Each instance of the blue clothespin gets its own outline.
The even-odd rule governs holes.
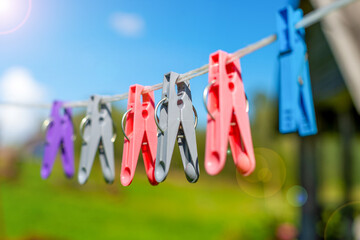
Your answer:
[[[294,11],[291,6],[287,6],[279,11],[277,15],[277,33],[280,51],[279,58],[280,66],[279,113],[279,129],[281,133],[298,132],[300,136],[305,136],[317,134],[317,128],[311,86],[307,53],[307,49],[305,41],[305,32],[304,28],[296,29],[295,24],[299,22],[303,17],[303,13],[301,9]]]

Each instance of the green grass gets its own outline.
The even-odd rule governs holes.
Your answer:
[[[257,154],[257,170],[245,181],[241,180],[237,181],[234,164],[230,156],[227,160],[227,165],[219,176],[212,177],[207,175],[202,168],[199,183],[189,184],[186,180],[182,168],[181,160],[177,157],[173,159],[169,175],[165,182],[155,187],[148,183],[141,158],[138,165],[133,183],[128,187],[121,187],[119,179],[119,165],[116,169],[117,178],[114,184],[108,186],[103,180],[98,160],[96,160],[89,181],[83,187],[77,183],[76,178],[68,180],[64,176],[59,158],[56,162],[52,176],[47,180],[40,179],[40,164],[36,161],[25,161],[19,165],[20,171],[16,180],[0,182],[0,239],[41,239],[185,239],[274,239],[276,228],[280,223],[289,222],[299,227],[300,208],[290,206],[287,197],[288,190],[294,185],[299,184],[299,164],[297,160],[296,136],[286,135],[275,144],[279,147],[268,150],[254,149]],[[321,141],[318,163],[319,171],[319,200],[327,210],[323,217],[324,223],[328,222],[330,214],[342,203],[342,190],[341,155],[338,136],[326,135]],[[270,179],[261,177],[260,170],[266,167],[271,171]],[[358,200],[360,195],[360,186],[356,183],[353,190],[354,200]],[[264,198],[251,197],[274,190],[278,189],[275,194]],[[355,147],[353,155],[357,160],[360,155],[360,149]],[[359,163],[355,161],[354,174],[359,168]],[[199,160],[204,158],[202,149],[199,153]],[[356,138],[354,145],[360,144],[360,138]],[[284,173],[285,183],[280,179]],[[173,155],[178,157],[179,153],[175,151]],[[205,166],[202,159],[199,166]],[[359,174],[354,177],[357,182]],[[201,149],[203,141],[199,141]],[[267,180],[262,183],[259,179]]]
[[[135,178],[130,187],[121,187],[118,177],[113,185],[106,185],[101,176],[101,172],[96,164],[87,184],[79,187],[75,179],[67,180],[61,172],[61,165],[57,162],[53,175],[47,180],[41,180],[39,172],[40,165],[33,163],[22,163],[20,177],[16,181],[6,182],[1,185],[1,199],[6,237],[10,239],[21,238],[27,236],[39,236],[45,239],[53,238],[60,239],[150,239],[154,238],[167,239],[265,239],[273,235],[275,223],[279,220],[276,214],[281,215],[282,207],[277,198],[283,198],[281,193],[271,199],[256,199],[242,192],[235,180],[223,177],[210,177],[203,174],[197,184],[188,184],[183,173],[173,170],[165,182],[155,187],[151,186],[147,181],[142,164],[139,164]],[[272,209],[272,204],[276,204],[277,212]]]

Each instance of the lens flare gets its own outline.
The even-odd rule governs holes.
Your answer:
[[[32,8],[32,0],[0,0],[0,16],[1,26],[6,30],[0,30],[0,35],[6,35],[14,32],[20,29],[26,22],[29,18]],[[26,12],[22,17],[21,14],[21,10],[23,7],[25,11],[25,7],[26,7]],[[28,6],[24,6],[25,4]]]
[[[256,164],[256,168],[254,172],[249,176],[245,177],[237,172],[237,181],[240,187],[244,192],[253,197],[260,198],[267,198],[272,196],[280,191],[285,181],[286,175],[286,168],[283,160],[277,153],[272,150],[265,148],[256,148],[255,151]]]

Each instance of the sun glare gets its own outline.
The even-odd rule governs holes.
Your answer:
[[[12,33],[16,31],[22,27],[25,24],[29,17],[31,12],[32,4],[32,0],[0,0],[0,35],[4,35]]]
[[[12,3],[12,1],[10,0],[0,0],[0,13],[1,15],[6,14],[10,11]]]

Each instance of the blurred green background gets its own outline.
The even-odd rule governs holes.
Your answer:
[[[123,142],[120,136],[115,144],[116,168],[117,177],[114,184],[108,185],[104,182],[98,158],[96,159],[89,181],[83,186],[78,185],[76,178],[67,180],[62,171],[61,161],[57,158],[53,173],[47,181],[40,178],[41,150],[43,143],[43,136],[39,133],[38,139],[16,151],[9,149],[2,150],[0,198],[0,231],[2,239],[182,239],[297,239],[300,223],[301,207],[308,202],[308,192],[299,184],[299,153],[300,139],[296,134],[282,135],[277,133],[276,103],[259,95],[256,102],[262,106],[257,112],[252,125],[253,138],[257,162],[257,168],[251,176],[245,177],[237,174],[230,153],[224,170],[218,175],[212,177],[206,174],[203,167],[205,132],[202,128],[198,130],[197,137],[201,176],[197,184],[188,183],[183,172],[179,153],[176,147],[169,175],[166,181],[154,187],[149,184],[145,174],[144,166],[140,156],[134,180],[129,187],[122,187],[119,182],[119,176]],[[343,218],[344,213],[336,217],[331,217],[334,211],[344,200],[344,183],[341,171],[341,154],[339,134],[329,132],[320,135],[319,157],[321,166],[321,175],[318,179],[319,183],[319,201],[324,209],[317,227],[319,236],[324,236],[326,227],[331,225],[331,237],[343,233],[336,226]],[[81,142],[78,137],[75,142],[76,156],[76,166],[78,166]],[[122,112],[114,108],[113,115],[114,121],[119,124],[122,116]],[[355,184],[351,190],[353,199],[359,199],[359,186]],[[78,127],[83,114],[74,117],[74,125]],[[355,158],[360,158],[360,148],[353,152]],[[360,144],[360,139],[358,135],[352,144]],[[358,183],[360,175],[355,175]],[[358,163],[353,169],[359,169]],[[349,207],[360,206],[356,204]]]

